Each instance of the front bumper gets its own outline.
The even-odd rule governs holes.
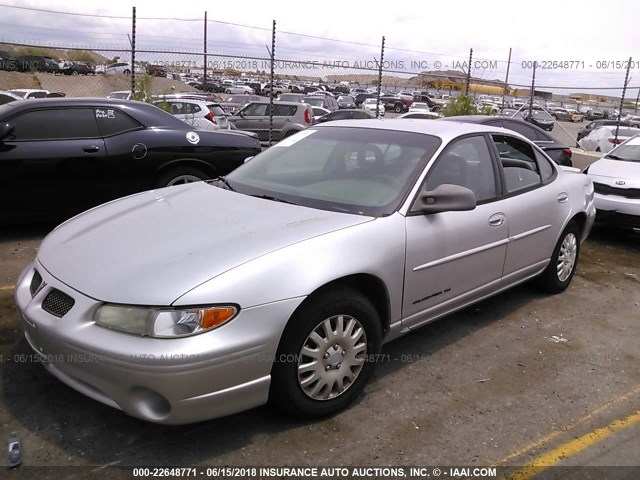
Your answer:
[[[635,199],[614,195],[606,195],[595,193],[595,204],[597,211],[596,221],[600,223],[605,223],[614,225],[631,227],[636,228],[640,228],[640,199]]]
[[[46,369],[66,384],[87,396],[139,418],[156,423],[175,424],[191,423],[244,411],[267,402],[270,383],[270,373],[282,332],[289,318],[304,298],[290,299],[245,309],[229,323],[213,331],[189,337],[170,339],[158,339],[122,333],[94,325],[93,316],[101,302],[86,296],[64,284],[51,275],[37,261],[22,272],[16,287],[16,298],[26,338],[33,350],[40,355]],[[52,289],[60,290],[75,300],[72,308],[61,319],[43,310],[42,303]],[[45,285],[32,296],[30,286],[35,268],[39,272]]]

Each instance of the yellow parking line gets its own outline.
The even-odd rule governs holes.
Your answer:
[[[603,440],[618,431],[636,424],[640,424],[640,409],[624,419],[618,419],[606,426],[592,431],[578,438],[568,442],[537,458],[530,464],[513,473],[508,475],[509,480],[528,480],[536,476],[542,470],[548,467],[555,465],[563,459],[577,454],[594,444]]]
[[[0,286],[0,291],[5,291],[14,290],[15,288],[15,286],[9,285],[7,286]]]
[[[607,410],[615,405],[624,401],[636,395],[640,394],[640,384],[630,391],[602,405],[593,411],[582,417],[572,424],[567,425],[562,427],[558,430],[539,439],[514,452],[494,463],[492,466],[500,466],[506,464],[508,461],[521,456],[550,442],[564,433],[572,430],[576,427],[589,421],[601,413]]]

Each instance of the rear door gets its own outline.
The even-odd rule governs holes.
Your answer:
[[[492,140],[500,159],[500,169],[505,195],[504,210],[509,219],[508,228],[508,244],[503,276],[505,283],[511,283],[528,277],[543,267],[550,257],[557,240],[556,236],[570,213],[569,197],[561,182],[556,181],[557,171],[550,161],[539,151],[523,140],[507,135],[492,134]]]

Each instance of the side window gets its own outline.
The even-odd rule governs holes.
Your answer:
[[[459,140],[453,144],[439,156],[428,175],[425,186],[426,190],[433,190],[441,184],[454,184],[468,188],[475,193],[477,202],[489,200],[497,196],[496,178],[490,153],[484,137],[480,136],[475,136]]]
[[[9,121],[15,128],[13,136],[13,140],[50,140],[95,138],[99,136],[92,109],[86,108],[77,108],[75,109],[54,109],[29,111],[17,116]]]
[[[513,137],[500,135],[493,135],[492,137],[499,154],[504,175],[506,190],[510,193],[536,186],[541,185],[542,180],[534,152],[534,149],[527,143],[519,139]]]
[[[274,104],[273,107],[273,115],[276,116],[291,116],[295,115],[295,114],[297,107],[293,105],[286,105]]]
[[[550,161],[541,153],[537,150],[534,150],[535,155],[538,162],[539,169],[542,181],[544,182],[548,180],[554,176],[555,170]]]
[[[139,123],[128,115],[117,109],[105,108],[95,108],[94,110],[95,120],[97,123],[100,136],[105,137],[137,129],[141,127]]]
[[[190,114],[192,115],[197,113],[201,111],[201,109],[197,104],[189,103],[185,103],[184,106],[184,110],[186,114]]]
[[[258,103],[253,104],[249,104],[243,111],[244,116],[264,116],[267,114],[267,110],[268,104]]]

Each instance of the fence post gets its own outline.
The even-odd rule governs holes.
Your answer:
[[[632,62],[632,57],[630,57],[628,63],[626,71],[625,77],[622,94],[621,98],[618,118],[616,124],[616,128],[614,140],[616,142],[615,145],[617,145],[618,135],[622,116],[622,112],[627,86],[629,79],[629,75]]]
[[[378,83],[376,91],[376,118],[379,118],[379,107],[381,92],[381,88],[383,69],[384,50],[385,46],[385,38],[383,35],[381,45],[381,52],[378,73]]]
[[[206,88],[207,80],[207,24],[207,11],[205,11],[204,14],[204,62],[203,79],[203,83],[204,91],[207,91],[207,86]]]
[[[504,110],[505,98],[506,90],[508,85],[508,81],[510,69],[511,58],[512,52],[512,48],[510,48],[509,51],[508,62],[506,74],[505,79],[505,84],[504,84],[502,97],[501,112]]]
[[[535,77],[537,65],[536,61],[533,62],[533,67],[532,80],[530,94],[528,113],[529,116],[533,115],[532,114],[534,97],[535,89]]]
[[[273,124],[273,113],[274,81],[274,70],[275,54],[276,32],[276,22],[277,21],[273,20],[272,27],[272,43],[271,47],[270,78],[270,88],[269,95],[270,99],[269,108],[269,133],[268,144],[269,148],[272,144]]]
[[[132,9],[132,27],[131,50],[131,82],[130,86],[131,92],[131,96],[134,97],[135,93],[135,53],[136,31],[136,8],[135,5]]]
[[[640,87],[638,87],[638,93],[636,98],[635,107],[635,111],[634,113],[638,114],[638,103],[640,100]]]
[[[473,50],[471,47],[470,51],[469,62],[466,80],[465,93],[466,96],[470,95],[469,94],[469,90],[471,74],[471,70],[472,58]]]

